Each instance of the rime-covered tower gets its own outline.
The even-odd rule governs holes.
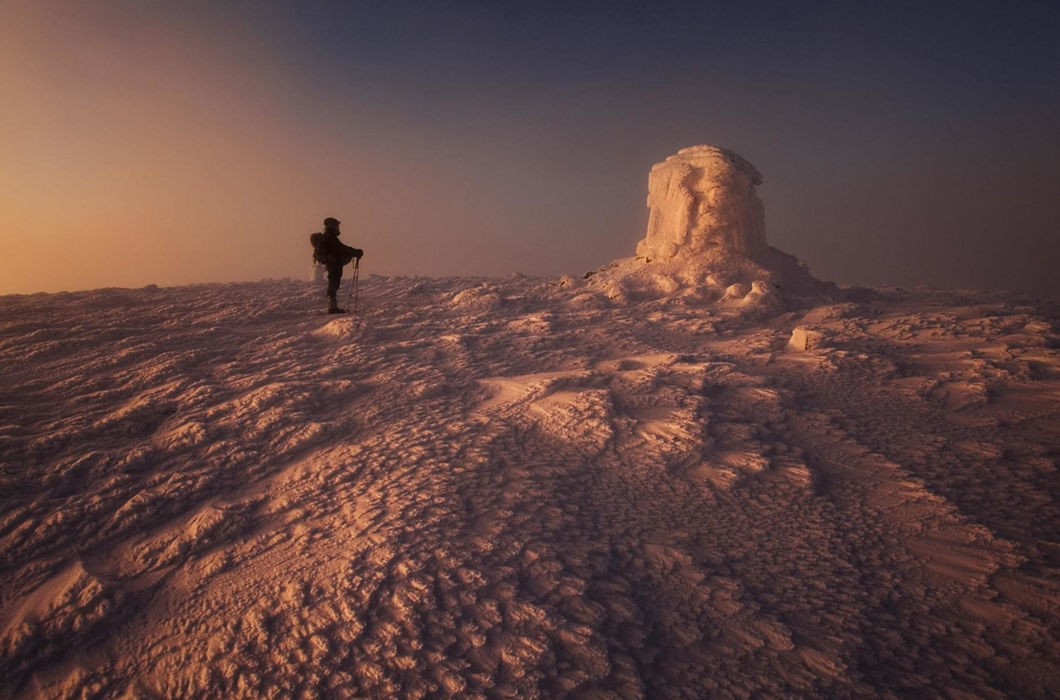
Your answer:
[[[635,257],[617,260],[588,274],[591,286],[603,290],[610,298],[634,301],[680,296],[691,302],[717,304],[722,307],[761,311],[775,310],[804,297],[836,297],[836,285],[814,279],[802,261],[767,244],[765,232],[764,206],[756,191],[763,178],[753,165],[733,151],[709,145],[697,145],[682,149],[651,168],[649,176],[647,204],[651,212],[645,237],[637,244]]]
[[[651,210],[646,237],[637,245],[637,256],[647,258],[662,259],[707,253],[735,253],[742,256],[755,257],[766,250],[764,207],[754,187],[762,182],[762,177],[754,166],[737,154],[722,148],[705,145],[698,145],[683,149],[654,166],[649,175],[649,189],[647,204]]]

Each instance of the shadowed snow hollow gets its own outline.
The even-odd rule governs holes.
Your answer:
[[[592,285],[603,287],[611,298],[642,299],[663,296],[689,296],[694,300],[755,309],[779,308],[782,297],[826,296],[836,288],[813,278],[801,261],[766,244],[764,207],[754,187],[762,182],[762,176],[752,164],[734,152],[712,146],[700,145],[686,148],[655,165],[650,172],[647,204],[651,210],[646,237],[638,243],[635,257],[616,261],[594,273]]]

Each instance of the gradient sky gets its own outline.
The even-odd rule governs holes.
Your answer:
[[[805,259],[816,276],[845,283],[1002,288],[1060,297],[1060,4],[1020,2],[901,3],[668,2],[109,2],[0,0],[0,293],[308,276],[309,236],[329,214],[343,220],[344,241],[366,249],[364,271],[388,274],[479,275],[580,273],[632,252],[647,223],[646,186],[649,167],[682,147],[704,142],[734,149],[759,167],[769,243]]]

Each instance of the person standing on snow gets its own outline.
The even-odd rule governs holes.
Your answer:
[[[337,303],[337,294],[341,283],[342,267],[355,258],[359,261],[363,254],[363,250],[346,245],[339,240],[340,230],[340,221],[333,217],[329,217],[324,220],[324,233],[316,233],[311,235],[311,242],[314,248],[314,260],[324,265],[327,271],[328,281],[327,293],[328,303],[328,313],[345,313],[345,309],[340,308]]]

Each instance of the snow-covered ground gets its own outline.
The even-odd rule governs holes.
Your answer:
[[[0,309],[0,697],[279,697],[654,698],[822,696],[1046,697],[1060,688],[1060,311],[1055,304],[987,293],[847,290],[822,304],[766,310],[691,297],[623,298],[588,280],[512,277],[501,280],[366,278],[360,316],[326,316],[322,290],[297,281],[1,297]]]

